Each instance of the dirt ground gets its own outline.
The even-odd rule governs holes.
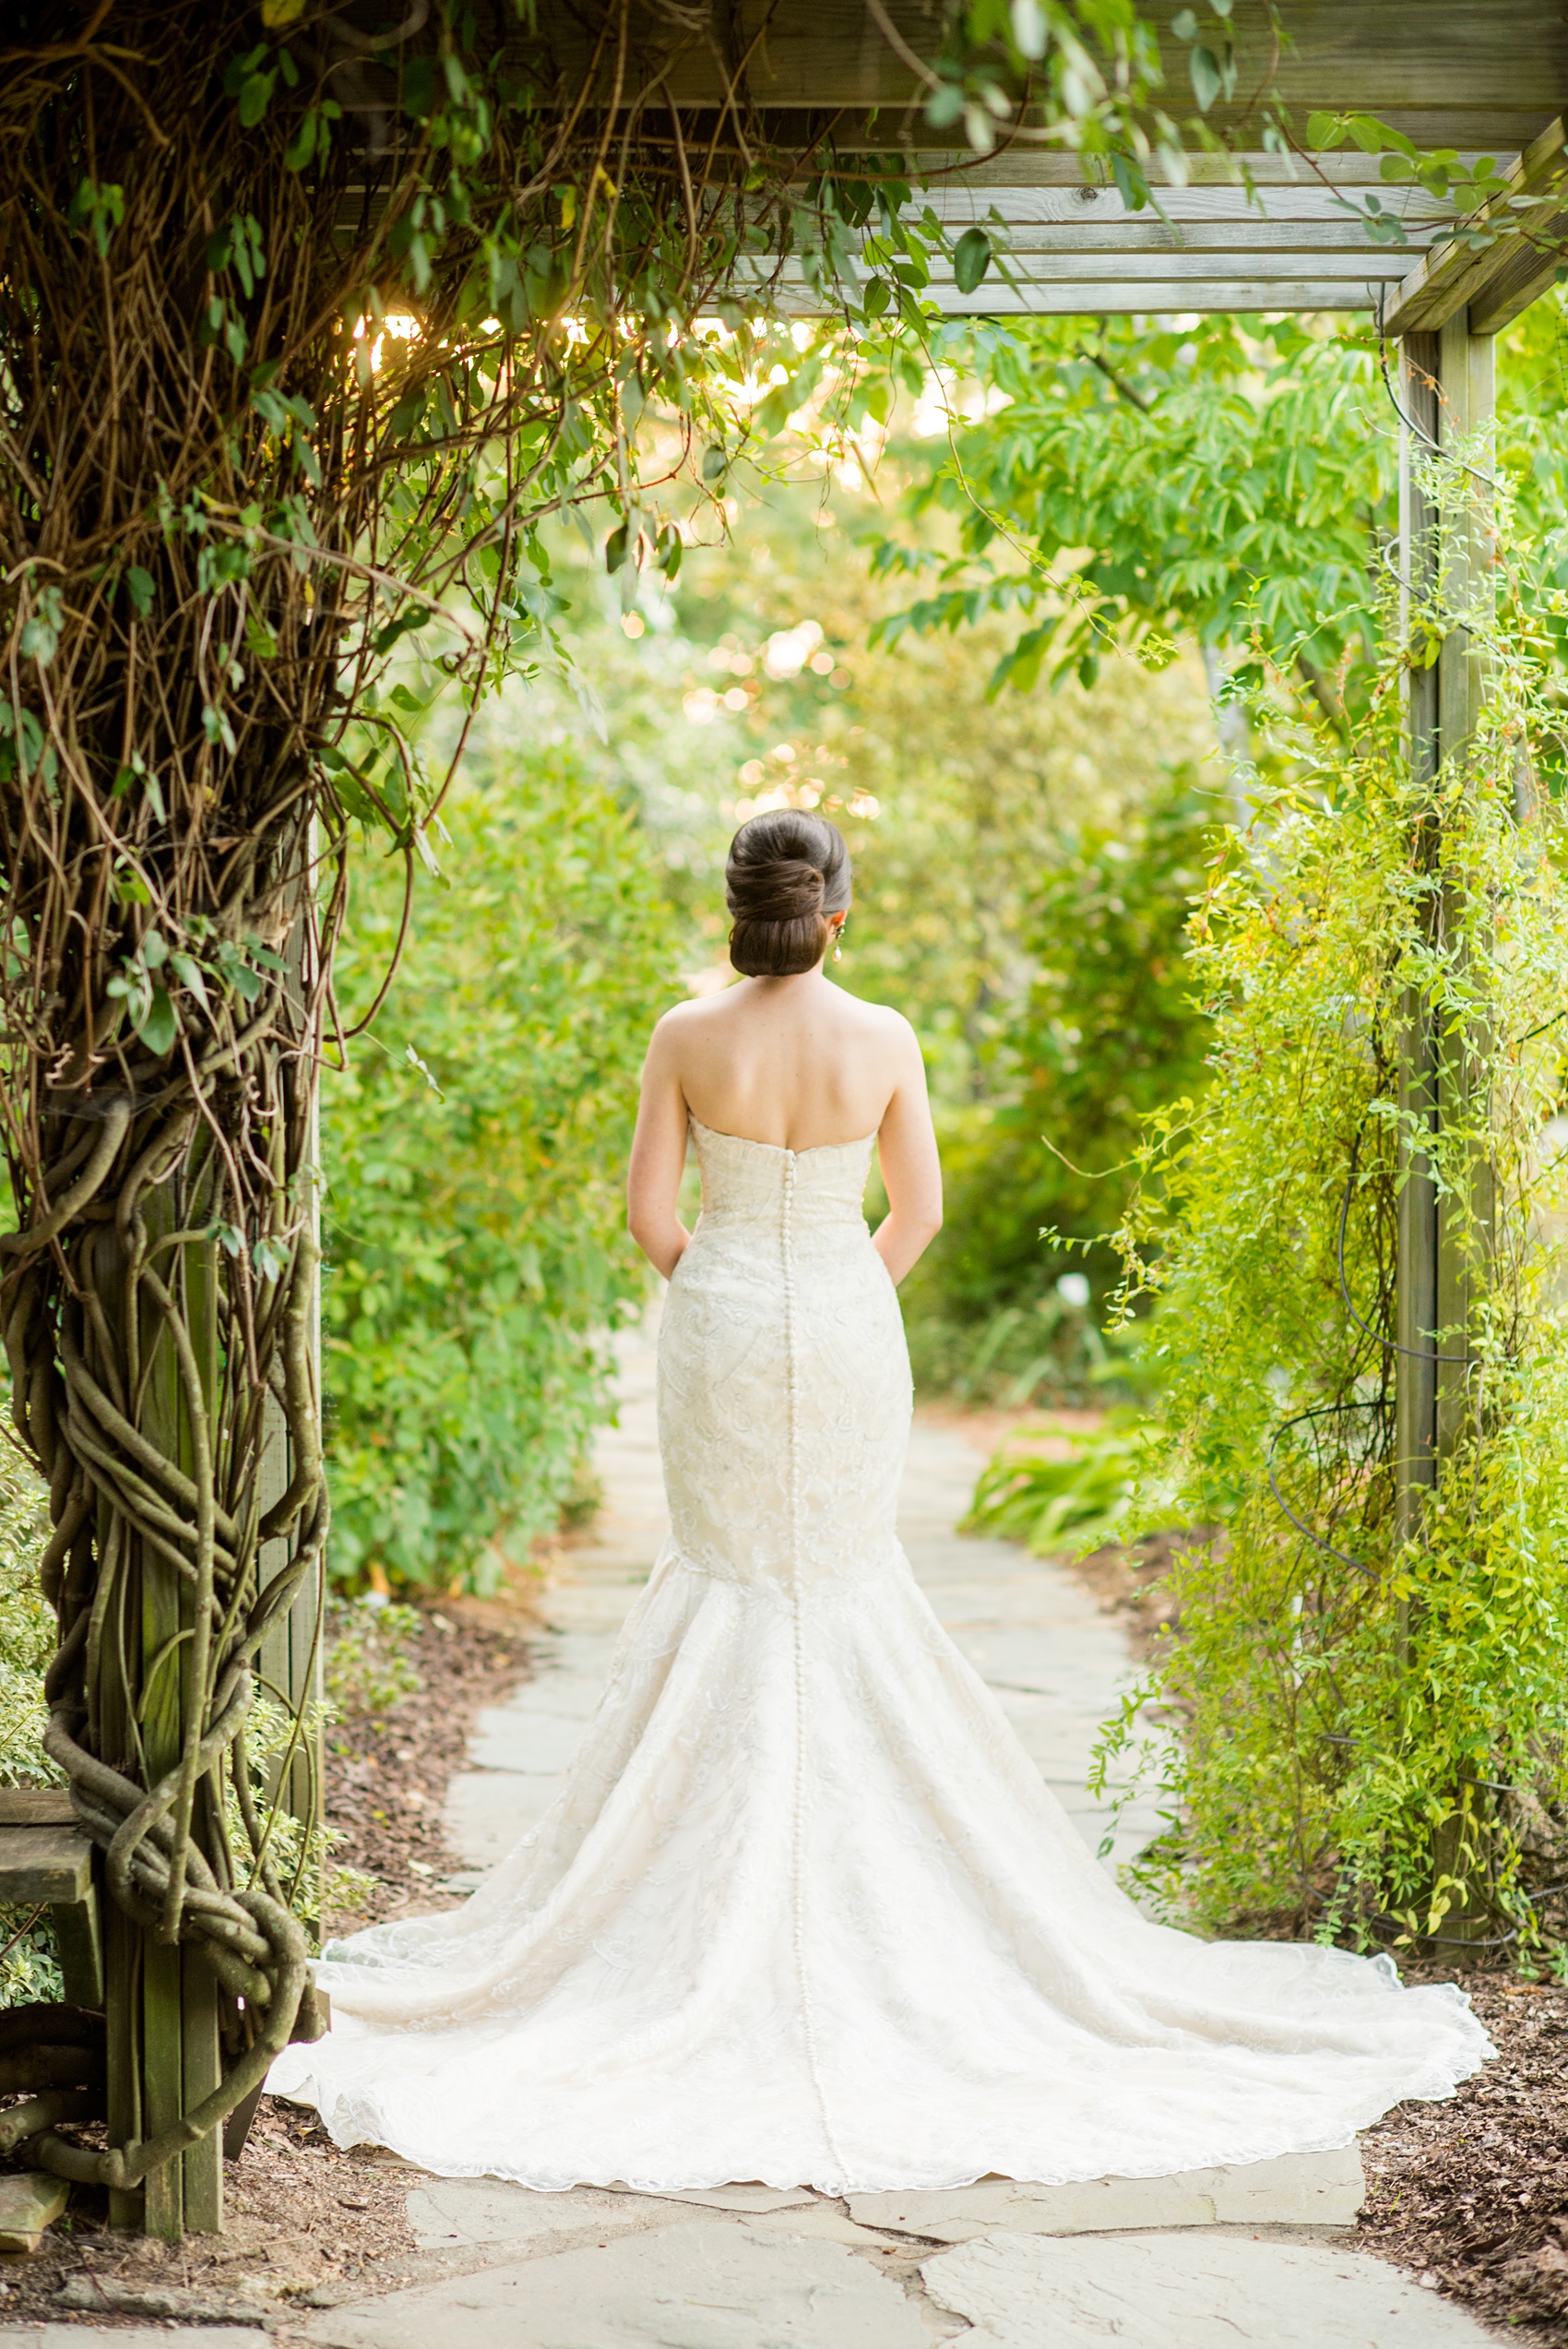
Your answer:
[[[374,1888],[362,1907],[324,1919],[325,1938],[416,1910],[449,1907],[457,1896],[442,1890],[442,1879],[463,1864],[444,1840],[443,1815],[448,1778],[462,1767],[474,1718],[482,1708],[501,1702],[528,1673],[527,1633],[531,1619],[521,1604],[445,1599],[440,1606],[424,1609],[407,1652],[421,1680],[421,1690],[383,1711],[339,1719],[328,1728],[326,1801],[328,1821],[344,1838],[334,1853],[335,1861],[374,1878]]]

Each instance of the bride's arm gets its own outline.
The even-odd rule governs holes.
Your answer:
[[[940,1163],[928,1098],[923,1063],[913,1030],[900,1018],[897,1022],[898,1079],[878,1133],[879,1162],[890,1210],[873,1238],[895,1283],[902,1282],[942,1225],[942,1186]]]
[[[687,1151],[687,1106],[676,1074],[674,1047],[667,1016],[656,1027],[644,1066],[638,1115],[631,1153],[627,1184],[628,1224],[631,1235],[662,1276],[669,1278],[691,1237],[675,1211]]]

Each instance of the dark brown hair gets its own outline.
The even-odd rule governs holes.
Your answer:
[[[847,844],[836,827],[825,817],[799,809],[778,809],[754,816],[734,836],[726,866],[726,900],[733,920],[729,953],[734,969],[749,976],[785,976],[808,972],[822,958],[828,940],[827,914],[848,912],[850,901],[850,864]]]

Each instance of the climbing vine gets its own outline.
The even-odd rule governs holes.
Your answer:
[[[1138,1744],[1164,1781],[1172,1826],[1136,1866],[1142,1884],[1198,1920],[1435,1950],[1540,1947],[1564,1936],[1568,1611],[1559,1563],[1568,1533],[1568,1378],[1562,1285],[1564,1004],[1568,999],[1568,914],[1551,637],[1562,618],[1552,548],[1518,552],[1506,510],[1485,592],[1457,602],[1454,569],[1383,667],[1346,743],[1328,727],[1297,740],[1298,771],[1223,853],[1194,918],[1194,964],[1216,1022],[1212,1083],[1158,1120],[1123,1237],[1132,1297],[1155,1292],[1152,1353],[1164,1392],[1167,1436],[1158,1462],[1182,1521],[1215,1531],[1172,1568],[1182,1621],[1105,1746],[1107,1766]],[[1402,1356],[1394,1284],[1403,1193],[1425,1174],[1434,1182],[1457,1276],[1436,1308],[1442,1475],[1413,1532],[1396,1517],[1396,1389]],[[1484,649],[1491,682],[1475,737],[1431,782],[1411,774],[1404,682],[1455,626]],[[1435,1139],[1396,1082],[1401,1032],[1422,1011],[1437,1033],[1443,1108]],[[1479,448],[1434,475],[1449,539],[1492,467]]]

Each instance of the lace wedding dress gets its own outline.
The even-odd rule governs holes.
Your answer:
[[[944,2188],[993,2173],[1040,2182],[1165,2173],[1336,2146],[1401,2098],[1443,2098],[1492,2051],[1456,1988],[1400,1989],[1392,1965],[1313,1946],[1209,1943],[1147,1923],[1090,1854],[915,1585],[894,1527],[912,1398],[898,1305],[861,1213],[871,1140],[794,1152],[694,1127],[705,1187],[702,1221],[671,1281],[659,1336],[659,1429],[673,1532],[625,1626],[604,1695],[552,1809],[459,1910],[377,1927],[334,1944],[319,1973],[333,2003],[332,2034],[279,2058],[270,2086],[316,2107],[339,2143],[374,2140],[441,2175],[490,2174],[545,2189],[592,2182],[674,2190],[750,2179],[828,2190]]]

